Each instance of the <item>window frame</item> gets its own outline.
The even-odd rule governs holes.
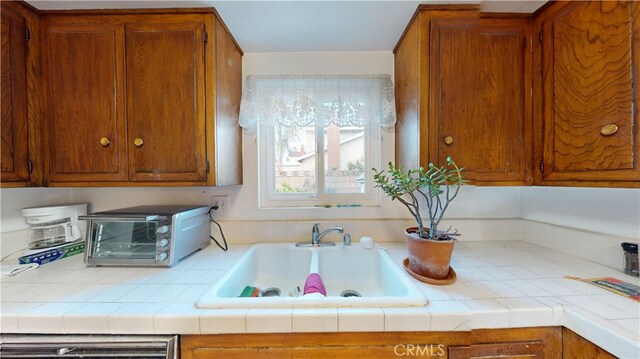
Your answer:
[[[364,125],[364,148],[365,152],[364,169],[365,189],[364,193],[325,193],[324,146],[324,135],[325,127],[319,123],[315,123],[315,132],[316,144],[314,150],[316,154],[315,169],[316,180],[314,193],[275,193],[275,154],[274,127],[258,125],[256,138],[258,146],[258,170],[259,208],[278,208],[289,207],[293,208],[306,207],[321,207],[352,206],[356,207],[365,206],[380,206],[379,190],[374,186],[371,167],[379,168],[381,163],[382,131],[379,125],[369,122]]]

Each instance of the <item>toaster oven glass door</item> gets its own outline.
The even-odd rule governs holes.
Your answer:
[[[137,262],[155,262],[156,254],[156,246],[158,223],[157,221],[108,221],[92,220],[91,241],[88,255],[100,263],[100,259],[105,259],[114,260],[121,259],[125,261],[130,261],[131,265]]]

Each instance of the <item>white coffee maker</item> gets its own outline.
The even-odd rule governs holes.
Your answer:
[[[29,244],[29,249],[39,249],[62,245],[71,242],[83,240],[86,236],[86,221],[78,222],[78,216],[87,214],[87,204],[74,204],[72,205],[67,205],[24,208],[22,214],[31,230],[31,240]]]

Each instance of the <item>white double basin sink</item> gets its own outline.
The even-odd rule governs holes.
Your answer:
[[[425,306],[428,300],[383,248],[365,249],[356,244],[352,246],[314,247],[297,247],[289,242],[281,244],[257,244],[253,246],[218,280],[214,286],[201,297],[196,306],[202,308],[267,308],[290,307],[394,307]],[[310,273],[319,273],[327,292],[326,296],[315,295],[297,296],[295,288],[303,289],[306,279]],[[258,287],[262,290],[269,288],[279,288],[280,296],[238,297],[246,286]],[[361,296],[352,296],[356,292]]]

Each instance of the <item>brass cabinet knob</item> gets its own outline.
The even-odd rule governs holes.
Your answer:
[[[445,144],[450,145],[454,142],[454,140],[452,136],[446,136],[444,139]]]
[[[144,142],[143,141],[141,138],[135,138],[134,141],[135,146],[140,147],[142,146]]]
[[[618,126],[614,124],[607,124],[601,128],[600,133],[604,136],[609,136],[615,134],[618,130]]]
[[[106,137],[102,137],[100,140],[100,144],[105,147],[109,145],[112,142]]]

